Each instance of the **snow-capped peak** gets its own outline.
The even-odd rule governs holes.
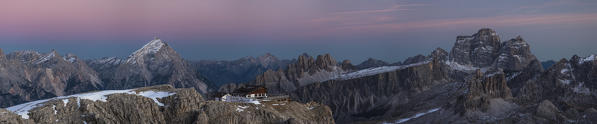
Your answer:
[[[137,61],[139,59],[148,54],[154,54],[161,50],[162,47],[166,46],[166,42],[165,44],[161,39],[157,38],[156,38],[145,45],[140,49],[136,51],[132,54],[129,57],[126,62],[127,63],[135,64]]]

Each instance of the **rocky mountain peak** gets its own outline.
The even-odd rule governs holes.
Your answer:
[[[315,63],[318,67],[318,68],[327,69],[329,70],[331,66],[336,66],[337,63],[335,59],[330,56],[332,55],[328,54],[323,54],[325,55],[318,55]]]
[[[447,60],[447,59],[449,55],[449,53],[443,49],[438,47],[439,48],[437,48],[431,53],[430,57],[436,59],[443,61]]]
[[[158,38],[153,38],[155,39],[146,44],[141,48],[136,51],[132,54],[130,55],[126,61],[126,63],[133,64],[139,63],[143,63],[145,56],[152,54],[155,54],[162,50],[164,48],[168,48],[170,49],[167,43]]]
[[[480,30],[471,36],[458,36],[457,40],[450,53],[450,59],[453,61],[458,63],[462,65],[472,65],[476,67],[484,67],[492,65],[495,57],[497,57],[497,53],[501,46],[499,37],[493,29],[485,28]]]
[[[521,36],[517,36],[516,38],[506,41],[502,43],[502,47],[499,52],[499,54],[495,62],[495,63],[498,68],[502,68],[506,71],[520,71],[535,61],[538,61],[535,56],[531,53],[530,47],[527,42],[523,40]],[[532,66],[536,66],[537,70],[541,64],[537,65],[530,65]]]

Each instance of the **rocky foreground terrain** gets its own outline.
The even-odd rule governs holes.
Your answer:
[[[216,101],[206,101],[198,92],[191,88],[176,89],[168,85],[157,85],[159,86],[146,87],[127,90],[113,90],[90,92],[59,97],[31,102],[18,105],[4,109],[0,109],[0,123],[75,123],[79,124],[84,123],[164,123],[197,124],[245,123],[250,124],[275,123],[334,123],[329,107],[312,102],[304,104],[295,102],[262,102],[257,104],[251,103],[232,103]]]

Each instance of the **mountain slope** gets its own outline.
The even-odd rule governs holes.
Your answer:
[[[106,83],[106,89],[125,89],[163,84],[169,84],[179,88],[187,88],[191,87],[196,89],[202,93],[207,93],[208,87],[206,83],[197,76],[197,72],[184,60],[165,42],[156,38],[145,45],[141,48],[130,55],[127,59],[109,58],[105,58],[97,60],[88,61],[89,64],[100,73],[101,80]]]
[[[33,51],[19,51],[13,52],[7,55],[0,54],[0,79],[2,83],[0,83],[0,107],[4,107],[16,104],[39,99],[76,93],[92,90],[96,90],[101,89],[105,86],[101,80],[99,80],[98,74],[85,63],[72,54],[63,57],[58,53],[53,50],[51,52],[43,54]]]
[[[227,83],[244,83],[253,81],[257,75],[264,73],[267,70],[276,70],[286,68],[286,65],[290,63],[290,60],[280,60],[276,57],[268,53],[264,55],[257,57],[246,57],[231,61],[213,61],[205,60],[193,62],[192,63],[199,73],[204,76],[212,83],[217,87]]]

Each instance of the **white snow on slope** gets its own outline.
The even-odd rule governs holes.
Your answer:
[[[96,101],[107,102],[107,96],[109,95],[122,93],[127,94],[131,94],[138,95],[153,99],[159,106],[163,106],[162,102],[157,101],[157,98],[163,98],[172,95],[176,94],[175,93],[165,92],[145,91],[137,93],[132,89],[128,89],[130,90],[108,90],[96,92],[77,94],[66,96],[61,96],[48,99],[34,101],[13,106],[6,108],[6,109],[19,115],[23,118],[25,119],[29,119],[28,113],[31,110],[38,107],[43,106],[43,102],[44,103],[51,100],[57,100],[62,99],[62,100],[65,104],[69,102],[67,98],[76,98],[78,103],[77,103],[80,107],[80,99],[85,99],[90,100],[95,102]]]
[[[39,64],[47,61],[54,57],[55,57],[55,52],[50,52],[48,55],[38,60],[35,64]]]
[[[456,62],[450,61],[446,61],[445,64],[449,66],[453,69],[455,70],[468,71],[472,71],[478,69],[480,68],[474,67],[471,65],[462,65]]]
[[[397,124],[406,122],[412,119],[418,118],[424,115],[435,112],[436,111],[440,110],[440,108],[436,108],[429,110],[425,112],[414,114],[416,115],[406,118],[400,119],[393,123],[385,123],[384,121],[384,124]]]
[[[140,49],[139,49],[129,56],[129,57],[126,61],[126,63],[136,64],[138,59],[143,59],[143,55],[144,56],[148,54],[154,54],[158,52],[165,44],[161,39],[154,39],[145,45]]]
[[[237,112],[241,112],[245,110],[244,109],[248,108],[248,106],[237,106],[236,110]]]
[[[69,99],[64,99],[61,101],[63,101],[65,108],[66,106],[69,101]]]
[[[345,80],[363,77],[388,72],[402,69],[414,66],[421,65],[429,63],[429,61],[422,61],[424,62],[415,63],[407,65],[395,66],[386,66],[370,68],[357,71],[349,73],[339,75],[336,77],[332,78],[332,80]]]
[[[142,91],[144,92],[139,92],[141,93],[137,94],[145,97],[150,98],[156,103],[160,106],[164,106],[164,104],[158,101],[157,98],[162,98],[173,95],[176,93],[163,92],[147,91]]]
[[[580,60],[579,63],[580,64],[584,63],[585,62],[590,62],[595,60],[596,58],[597,57],[593,54],[589,56]]]

